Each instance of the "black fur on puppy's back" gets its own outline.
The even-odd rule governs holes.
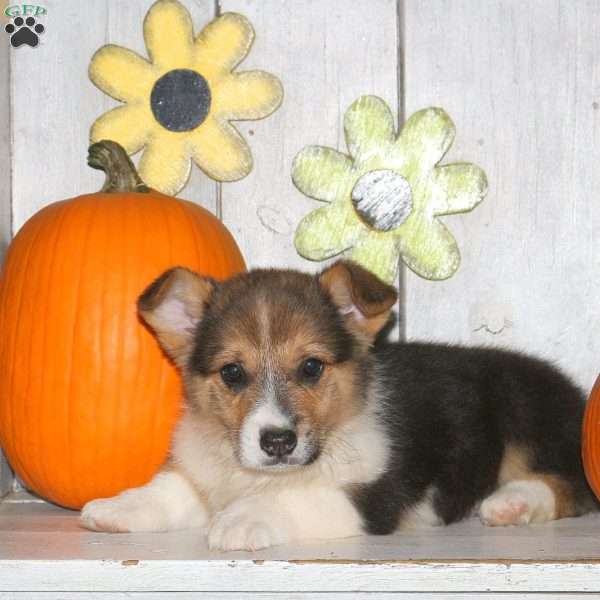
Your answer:
[[[477,504],[496,488],[504,453],[510,447],[524,448],[529,460],[528,468],[534,473],[558,476],[570,485],[580,513],[591,507],[591,497],[585,480],[580,457],[580,431],[584,407],[583,394],[569,379],[546,362],[516,353],[493,349],[454,347],[431,344],[383,344],[374,349],[375,374],[382,399],[381,416],[391,443],[391,454],[384,474],[376,482],[354,489],[352,497],[363,516],[366,528],[370,533],[383,534],[392,532],[400,524],[403,514],[430,494],[434,510],[444,523],[450,523],[469,515]]]

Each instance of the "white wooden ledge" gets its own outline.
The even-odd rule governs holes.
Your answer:
[[[448,594],[462,593],[461,598],[495,598],[500,592],[503,599],[522,597],[524,592],[546,592],[535,598],[581,598],[580,594],[600,591],[600,515],[571,519],[537,527],[488,529],[474,520],[445,528],[432,528],[393,536],[362,538],[276,548],[254,553],[218,553],[209,551],[202,535],[195,530],[157,534],[102,534],[85,531],[78,526],[75,513],[41,503],[6,503],[0,504],[0,598],[28,598],[73,597],[104,592],[103,598],[122,597],[159,598],[170,592],[178,598],[218,597],[224,600],[243,597],[282,598],[281,591],[289,598],[330,598],[329,594],[352,592],[352,598],[388,598],[449,598]]]

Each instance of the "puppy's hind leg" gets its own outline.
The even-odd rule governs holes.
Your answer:
[[[480,517],[483,523],[491,526],[516,525],[548,521],[555,518],[555,501],[553,492],[544,482],[537,480],[516,480],[505,484],[481,502]]]
[[[169,467],[159,472],[147,485],[127,490],[112,498],[94,500],[87,503],[81,511],[80,522],[86,528],[97,531],[118,532],[162,531],[195,527],[204,527],[209,519],[206,505],[198,492],[185,475],[175,468]]]
[[[515,525],[546,522],[552,520],[579,515],[586,511],[585,504],[587,493],[582,483],[576,483],[584,477],[576,474],[570,477],[553,472],[544,472],[531,467],[532,459],[529,451],[520,446],[509,446],[505,450],[498,476],[498,488],[481,503],[479,511],[480,518],[484,524],[492,526]]]

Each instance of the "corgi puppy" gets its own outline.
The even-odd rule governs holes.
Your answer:
[[[594,506],[580,462],[580,434],[583,406],[582,393],[563,375],[543,361],[506,351],[415,343],[375,343],[375,338],[386,324],[397,298],[396,291],[356,264],[340,260],[316,276],[288,270],[253,270],[220,283],[182,268],[170,269],[149,286],[139,300],[139,312],[182,373],[185,392],[185,411],[175,431],[169,463],[147,484],[112,498],[90,501],[82,510],[81,523],[91,530],[117,532],[158,531],[192,527],[204,528],[210,548],[222,550],[253,550],[301,540],[391,533],[403,527],[452,523],[477,512],[484,524],[493,526],[537,523],[582,514]]]

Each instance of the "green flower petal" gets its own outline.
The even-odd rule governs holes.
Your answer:
[[[435,215],[445,215],[470,211],[481,202],[487,193],[488,185],[487,178],[483,170],[474,164],[466,163],[456,163],[435,168],[429,185],[430,205]]]
[[[374,157],[381,157],[386,151],[395,138],[394,119],[389,107],[383,100],[375,96],[363,96],[354,102],[345,113],[344,120],[344,127],[346,143],[351,156],[359,163],[363,163]]]
[[[388,284],[394,284],[398,272],[399,262],[399,243],[397,237],[392,234],[369,231],[365,234],[361,235],[355,246],[348,252],[347,256],[372,272]]]
[[[421,179],[429,174],[431,170],[443,157],[453,142],[455,135],[455,128],[453,122],[443,109],[432,107],[414,113],[406,122],[399,136],[389,154],[389,167],[398,168],[408,180]]]
[[[445,226],[437,219],[429,220],[422,218],[411,221],[406,227],[398,229],[401,255],[406,265],[418,275],[426,279],[437,280],[447,279],[454,274],[460,263],[460,254],[455,239]]]
[[[337,203],[316,210],[310,213],[300,222],[295,235],[295,246],[300,255],[308,259],[317,261],[326,259],[339,254],[351,247],[365,229],[364,225],[359,221],[354,212],[348,208],[349,203]]]
[[[297,188],[305,195],[321,201],[331,202],[338,198],[349,195],[351,187],[354,183],[353,166],[349,157],[335,150],[326,147],[316,146],[307,146],[295,157],[292,167],[292,179]]]

